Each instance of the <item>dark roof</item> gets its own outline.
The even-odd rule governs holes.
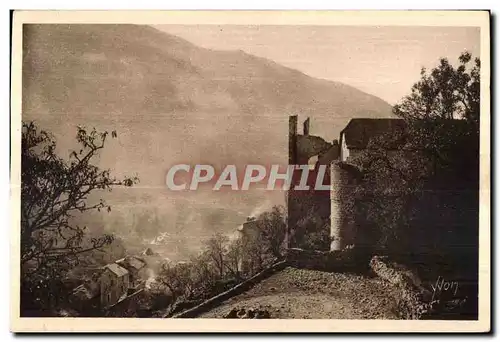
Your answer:
[[[99,294],[99,288],[98,284],[92,283],[90,284],[82,284],[74,289],[72,293],[72,295],[80,300],[87,300],[91,299],[95,297]]]
[[[130,256],[126,257],[116,261],[117,264],[129,270],[133,268],[133,269],[138,270],[142,269],[146,264],[144,261],[136,257]]]
[[[246,221],[242,226],[242,230],[255,229],[258,227],[257,222],[258,224],[257,220],[253,220],[251,221]]]
[[[129,273],[128,272],[125,268],[124,268],[115,263],[113,264],[109,264],[105,266],[104,267],[104,268],[109,270],[119,277],[121,277]]]
[[[142,253],[142,255],[146,255],[149,256],[153,255],[157,255],[158,253],[155,252],[149,247],[145,249]]]
[[[341,142],[345,139],[346,146],[350,149],[363,149],[367,147],[368,143],[371,138],[385,134],[395,135],[396,133],[404,131],[406,127],[405,121],[401,119],[367,119],[362,118],[358,119],[351,119],[345,128],[341,132]]]

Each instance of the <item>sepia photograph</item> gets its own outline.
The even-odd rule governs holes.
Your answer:
[[[17,203],[12,215],[11,324],[12,331],[268,331],[400,331],[487,332],[490,328],[490,13],[486,11],[269,11],[265,12],[225,11],[120,11],[14,11],[12,32],[11,203]]]

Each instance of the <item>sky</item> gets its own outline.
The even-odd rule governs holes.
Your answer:
[[[396,104],[401,98],[409,93],[412,85],[417,81],[422,67],[433,68],[441,57],[447,57],[452,63],[456,63],[460,54],[466,50],[479,57],[480,47],[480,29],[472,27],[381,27],[339,26],[255,26],[213,25],[160,25],[156,28],[183,38],[201,47],[217,50],[242,50],[251,54],[270,59],[282,65],[296,69],[313,77],[342,82],[379,97],[391,104]]]

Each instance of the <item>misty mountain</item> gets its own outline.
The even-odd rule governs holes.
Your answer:
[[[349,119],[355,117],[387,117],[391,115],[391,106],[383,100],[341,83],[313,78],[269,60],[238,51],[217,51],[201,48],[180,38],[149,27],[135,25],[44,24],[23,26],[23,120],[33,120],[56,135],[61,155],[67,155],[74,145],[77,125],[118,132],[119,138],[108,143],[99,160],[99,165],[112,170],[116,176],[138,174],[141,184],[133,189],[117,189],[105,196],[114,209],[108,216],[98,215],[83,220],[93,224],[107,226],[116,221],[110,229],[116,232],[148,231],[148,235],[172,232],[194,245],[214,231],[232,231],[256,208],[284,202],[284,194],[277,192],[248,191],[215,194],[210,191],[173,193],[164,186],[165,173],[171,165],[179,163],[205,163],[220,168],[227,164],[286,164],[287,158],[288,115],[298,114],[301,119],[311,116],[311,134],[318,134],[331,141],[336,138]],[[153,213],[150,220],[138,219],[144,212]]]

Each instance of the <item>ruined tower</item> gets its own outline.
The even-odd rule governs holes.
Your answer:
[[[308,166],[307,169],[296,169],[293,174],[290,189],[287,194],[288,218],[287,223],[287,247],[292,248],[330,250],[330,212],[331,208],[329,187],[330,177],[329,165],[332,159],[337,159],[339,154],[338,144],[329,143],[322,138],[310,134],[310,118],[306,119],[303,124],[303,134],[297,134],[297,116],[290,116],[289,121],[289,165],[299,165]],[[326,168],[323,179],[323,185],[327,186],[327,190],[315,188],[321,166]],[[303,172],[308,172],[306,185],[309,189],[299,188]]]
[[[347,226],[346,218],[344,217],[342,205],[343,196],[345,196],[346,186],[349,181],[349,172],[344,168],[339,160],[334,160],[330,165],[330,181],[331,185],[330,192],[330,233],[331,239],[330,250],[342,250],[345,246],[345,230]]]
[[[311,135],[310,128],[310,118],[306,119],[303,124],[303,134],[297,134],[297,116],[289,116],[289,165],[309,165],[309,171],[308,183],[310,190],[299,190],[298,186],[303,170],[295,170],[293,175],[290,189],[287,194],[287,204],[288,210],[286,239],[288,248],[297,248],[323,250],[340,250],[350,244],[354,244],[355,229],[346,209],[357,175],[358,169],[341,158],[341,145],[336,138],[330,143],[318,136]],[[328,190],[316,190],[315,185],[320,167],[326,167],[326,173],[322,185],[328,186]]]
[[[289,142],[288,157],[288,165],[296,165],[297,143],[297,123],[298,119],[296,115],[289,117],[289,129],[288,138]],[[286,247],[288,248],[292,247],[290,243],[291,239],[291,233],[295,226],[293,214],[294,206],[292,197],[291,193],[294,185],[295,184],[291,183],[290,188],[287,192],[287,220],[286,243]]]

